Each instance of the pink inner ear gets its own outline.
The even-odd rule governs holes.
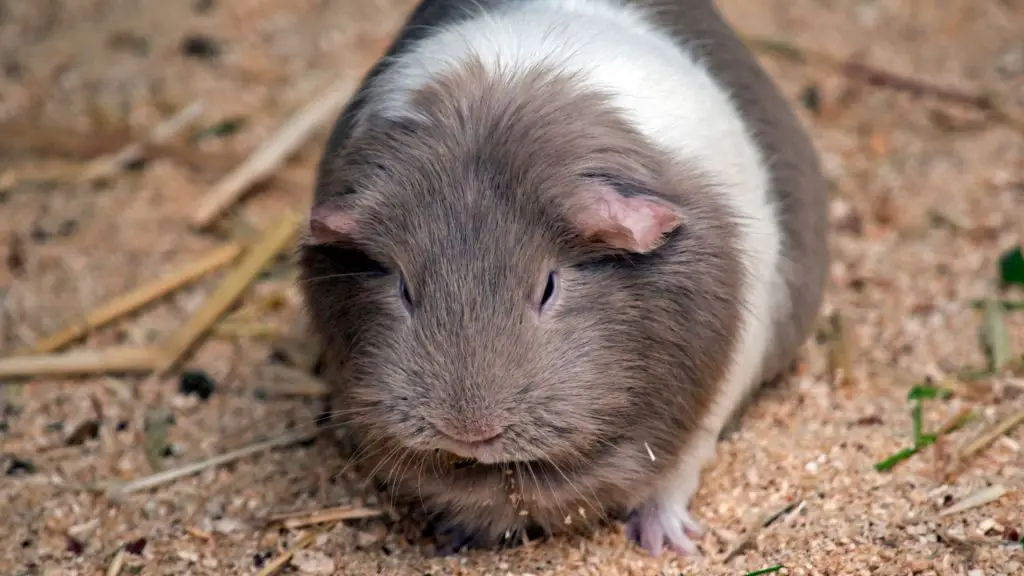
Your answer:
[[[356,230],[356,219],[350,212],[338,206],[320,205],[312,208],[309,219],[309,225],[312,242],[316,244],[328,244],[349,241]]]
[[[683,218],[680,209],[665,201],[649,196],[625,197],[609,186],[597,186],[583,193],[576,207],[575,218],[584,236],[597,239],[617,249],[638,253],[651,252],[664,242],[664,236],[681,225]]]

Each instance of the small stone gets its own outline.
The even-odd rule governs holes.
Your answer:
[[[246,527],[245,523],[235,519],[229,518],[222,518],[211,522],[211,531],[223,534],[228,534],[244,530]]]
[[[198,562],[199,558],[198,554],[195,551],[182,549],[176,550],[176,555],[181,559],[188,562],[194,563]]]
[[[333,574],[336,568],[334,561],[322,552],[313,550],[298,550],[294,554],[290,562],[299,572],[310,574]]]
[[[78,556],[84,553],[85,549],[85,544],[79,540],[69,535],[66,535],[67,551],[74,555]]]
[[[932,567],[932,563],[926,560],[916,560],[910,564],[909,568],[911,573],[915,574],[923,572]]]
[[[997,532],[1001,533],[1004,527],[996,522],[995,520],[989,518],[984,520],[979,524],[978,529],[978,533],[981,535],[987,535],[992,532]]]
[[[19,458],[15,456],[11,456],[6,471],[6,475],[11,476],[18,476],[34,474],[37,469],[34,463],[30,460]]]
[[[181,47],[181,51],[185,56],[201,59],[212,59],[217,57],[221,54],[221,49],[219,43],[211,37],[199,34],[195,34],[186,37],[182,42]]]
[[[385,538],[387,531],[386,527],[382,524],[376,522],[369,530],[361,531],[356,534],[356,545],[360,548],[367,548],[379,543]]]
[[[138,538],[138,539],[127,542],[124,546],[125,551],[130,554],[137,556],[141,556],[147,544],[147,540],[144,538]]]
[[[179,382],[179,392],[183,395],[193,395],[197,396],[202,400],[207,400],[214,391],[216,386],[214,381],[209,375],[202,371],[198,370],[182,372]]]
[[[100,424],[97,420],[93,419],[84,422],[79,425],[70,433],[65,442],[66,446],[76,446],[84,444],[88,440],[96,439],[99,435]]]

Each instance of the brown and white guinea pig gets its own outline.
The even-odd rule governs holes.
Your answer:
[[[702,530],[687,510],[722,430],[756,387],[786,369],[809,333],[821,303],[827,265],[826,189],[813,146],[770,79],[708,0],[425,0],[419,4],[389,52],[375,67],[337,122],[321,162],[308,236],[301,247],[301,282],[314,329],[326,344],[326,374],[336,392],[333,409],[361,447],[356,457],[364,472],[443,518],[477,547],[490,545],[529,529],[553,534],[588,529],[609,518],[627,518],[632,536],[655,555],[667,546],[681,553],[697,553],[693,537]]]

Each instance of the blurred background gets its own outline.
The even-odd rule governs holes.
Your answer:
[[[695,505],[698,516],[715,529],[702,541],[710,559],[648,559],[629,547],[616,527],[593,538],[536,543],[502,556],[484,553],[438,560],[416,524],[341,471],[345,464],[330,440],[312,440],[324,386],[315,377],[315,344],[306,338],[290,255],[292,232],[310,200],[314,171],[335,111],[383,51],[415,2],[404,0],[0,0],[0,518],[0,574],[209,574],[282,572],[366,574],[534,573],[740,573],[783,564],[790,574],[857,573],[1020,574],[1024,471],[1021,431],[1008,427],[966,464],[952,466],[952,455],[1024,410],[1021,355],[1024,350],[1024,257],[1024,2],[1016,0],[720,0],[724,16],[744,35],[811,131],[830,182],[833,265],[823,324],[794,380],[767,394],[727,443]],[[912,442],[907,392],[927,379],[952,394],[921,409],[927,430],[957,422],[958,433],[889,470],[872,466]],[[933,512],[984,492],[981,504],[936,521]],[[178,475],[184,466],[226,454],[232,462]],[[788,505],[787,519],[762,529],[756,519]],[[152,488],[132,483],[170,470],[170,476]]]

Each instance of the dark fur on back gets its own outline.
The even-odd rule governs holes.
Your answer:
[[[302,252],[302,285],[314,328],[327,344],[327,376],[337,388],[336,409],[360,442],[359,464],[399,494],[417,500],[489,543],[533,524],[549,533],[590,528],[606,514],[619,514],[645,501],[658,479],[673,467],[728,362],[739,320],[740,269],[735,247],[737,228],[712,182],[692,168],[671,161],[627,124],[602,95],[583,90],[574,78],[543,70],[523,71],[516,81],[489,77],[481,66],[470,66],[416,93],[410,119],[388,121],[372,118],[341,147],[328,149],[321,166],[316,203],[336,204],[356,215],[360,230],[341,246],[306,246]],[[680,205],[686,221],[657,251],[646,255],[618,255],[582,240],[568,215],[565,202],[594,182],[609,183],[625,194],[650,194]],[[459,469],[435,451],[436,426],[465,426],[484,423],[508,426],[501,446],[511,463]],[[562,285],[552,315],[539,321],[530,307],[551,266],[559,267]],[[402,307],[397,272],[405,273],[415,306],[410,314]]]

